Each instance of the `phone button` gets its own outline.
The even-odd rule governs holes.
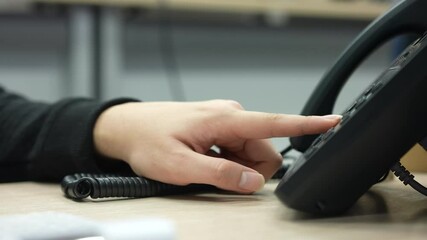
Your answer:
[[[382,82],[379,82],[375,83],[372,87],[370,91],[372,94],[376,92],[383,84]]]
[[[352,105],[346,110],[346,114],[347,112],[348,114],[352,112],[352,110],[354,110],[357,103],[358,102],[356,102],[352,103]]]
[[[329,139],[333,134],[334,133],[334,129],[331,129],[322,135],[322,139],[325,141]]]
[[[365,102],[366,98],[367,97],[363,96],[359,99],[358,99],[354,106],[355,109],[357,109]]]
[[[383,84],[381,81],[377,81],[379,82],[375,82],[365,91],[364,96],[367,98],[377,91]]]
[[[351,114],[347,113],[343,115],[340,123],[341,125],[345,123],[349,118],[350,120],[350,115]]]
[[[311,146],[313,147],[309,147],[304,153],[304,157],[308,160],[317,149],[317,147]]]

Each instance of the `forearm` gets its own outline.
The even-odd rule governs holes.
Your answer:
[[[58,181],[65,175],[76,172],[90,172],[95,173],[105,171],[129,171],[124,163],[117,161],[110,161],[99,156],[93,148],[93,130],[97,117],[106,109],[111,106],[125,102],[132,101],[131,99],[120,99],[101,104],[93,100],[87,99],[68,99],[52,104],[36,103],[13,94],[8,93],[0,89],[0,172],[0,182],[29,180]]]

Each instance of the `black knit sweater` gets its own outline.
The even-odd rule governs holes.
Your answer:
[[[98,173],[105,172],[113,173],[120,172],[130,172],[130,168],[121,161],[114,161],[102,158],[96,154],[94,149],[92,131],[96,120],[101,112],[111,106],[125,102],[134,101],[133,99],[118,99],[103,103],[94,100],[81,98],[65,99],[53,104],[48,104],[30,101],[18,95],[9,93],[0,87],[0,182],[35,180],[40,181],[60,181],[65,175],[78,172]]]

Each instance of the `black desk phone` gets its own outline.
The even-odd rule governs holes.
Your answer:
[[[330,215],[343,213],[348,209],[373,185],[391,169],[397,172],[408,172],[396,166],[403,155],[415,144],[423,140],[427,135],[427,34],[427,0],[406,0],[399,3],[385,14],[377,19],[366,28],[343,53],[335,64],[325,75],[311,96],[302,112],[302,115],[322,115],[331,113],[338,94],[344,84],[355,69],[372,51],[391,38],[400,34],[413,33],[418,34],[420,38],[410,45],[404,51],[346,110],[340,123],[335,127],[322,135],[291,138],[291,147],[304,153],[285,174],[274,192],[285,205],[297,210],[313,214]],[[412,182],[413,175],[402,176],[405,183]],[[420,184],[414,183],[420,190],[426,190]]]

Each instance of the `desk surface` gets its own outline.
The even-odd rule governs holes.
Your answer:
[[[207,0],[33,0],[37,2],[65,4],[87,4],[107,6],[126,7],[160,8],[160,4],[167,4],[168,8],[179,10],[186,10],[224,12],[231,12],[256,14],[281,13],[293,16],[318,17],[352,19],[370,20],[385,12],[392,4],[386,1],[370,1],[366,0],[350,1],[324,0],[217,0],[213,1]]]
[[[63,197],[59,186],[54,184],[24,183],[0,184],[0,191],[3,196],[0,207],[0,215],[36,212],[43,211],[59,211],[98,220],[112,220],[125,219],[133,217],[164,217],[172,220],[176,225],[179,239],[302,239],[368,239],[425,239],[427,232],[427,198],[394,179],[375,186],[359,200],[355,207],[346,215],[338,217],[323,219],[313,219],[296,212],[282,205],[273,194],[276,183],[268,183],[264,189],[255,195],[213,194],[207,194],[154,198],[122,200],[75,202]],[[427,185],[427,175],[416,178]]]

